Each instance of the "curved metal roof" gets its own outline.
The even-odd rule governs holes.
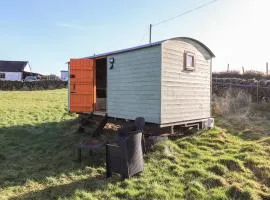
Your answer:
[[[201,46],[206,50],[207,50],[207,52],[212,56],[210,57],[215,57],[214,53],[209,49],[211,48],[209,48],[204,44],[198,40],[194,39],[195,38],[185,37],[174,37],[176,38],[171,38],[167,40],[180,39],[185,39],[190,40],[194,42],[199,44]]]
[[[121,53],[132,51],[136,50],[150,47],[160,45],[164,42],[170,40],[179,39],[183,39],[190,40],[196,43],[197,43],[205,49],[211,56],[211,57],[215,57],[215,56],[211,50],[205,45],[201,42],[193,38],[185,37],[174,37],[169,39],[163,40],[156,42],[143,45],[133,47],[120,50],[108,52],[91,56],[85,58],[93,59],[94,58],[100,58],[116,54]]]

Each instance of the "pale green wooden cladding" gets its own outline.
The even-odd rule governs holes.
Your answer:
[[[107,86],[107,110],[108,116],[127,119],[134,119],[138,116],[144,116],[147,122],[150,122],[163,125],[174,123],[184,123],[190,120],[197,120],[211,117],[211,65],[214,54],[204,45],[198,41],[190,38],[183,38],[179,37],[163,41],[156,45],[121,52],[107,56]],[[192,52],[195,56],[195,71],[184,71],[184,51]],[[112,56],[115,60],[113,69],[110,69],[110,65],[109,60]]]

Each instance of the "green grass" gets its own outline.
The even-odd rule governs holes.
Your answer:
[[[105,178],[105,162],[104,152],[100,152],[80,163],[75,162],[74,146],[81,136],[75,133],[76,127],[71,121],[77,116],[66,114],[67,108],[67,99],[66,90],[53,90],[49,91],[21,92],[0,92],[0,199],[191,199],[270,199],[270,136],[264,133],[268,130],[267,121],[261,121],[255,124],[251,124],[241,129],[235,124],[227,120],[220,118],[216,121],[219,127],[174,140],[165,141],[154,147],[145,158],[145,170],[143,174],[123,181],[117,175],[109,179]]]

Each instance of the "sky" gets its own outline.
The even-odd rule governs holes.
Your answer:
[[[0,25],[0,60],[28,60],[33,72],[38,72],[44,74],[60,74],[60,70],[67,70],[66,62],[71,58],[78,58],[104,52],[126,48],[148,43],[148,30],[149,24],[154,24],[211,1],[212,0],[139,0],[133,1],[119,0],[109,1],[101,0],[97,1],[87,0],[48,0],[44,1],[28,0],[21,1],[17,0],[1,0]],[[230,70],[241,70],[242,66],[247,70],[256,70],[265,71],[266,62],[270,62],[270,17],[269,12],[270,0],[218,0],[208,6],[167,22],[153,27],[152,42],[174,37],[182,36],[191,37],[199,40],[208,46],[216,56],[213,61],[213,71],[222,71],[227,69],[227,64],[230,64]]]

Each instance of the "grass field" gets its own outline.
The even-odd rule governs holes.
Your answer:
[[[121,182],[118,176],[109,179],[105,179],[105,160],[104,153],[99,153],[81,163],[74,162],[75,156],[73,147],[80,138],[79,134],[75,133],[76,128],[71,122],[76,116],[67,114],[67,90],[52,90],[50,91],[20,92],[0,92],[0,199],[220,199],[270,199],[270,140],[269,131],[270,109],[257,107],[250,119],[249,123],[242,123],[242,121],[221,118],[217,119],[218,127],[208,131],[201,132],[172,141],[166,141],[154,147],[145,159],[145,170],[143,174]]]

